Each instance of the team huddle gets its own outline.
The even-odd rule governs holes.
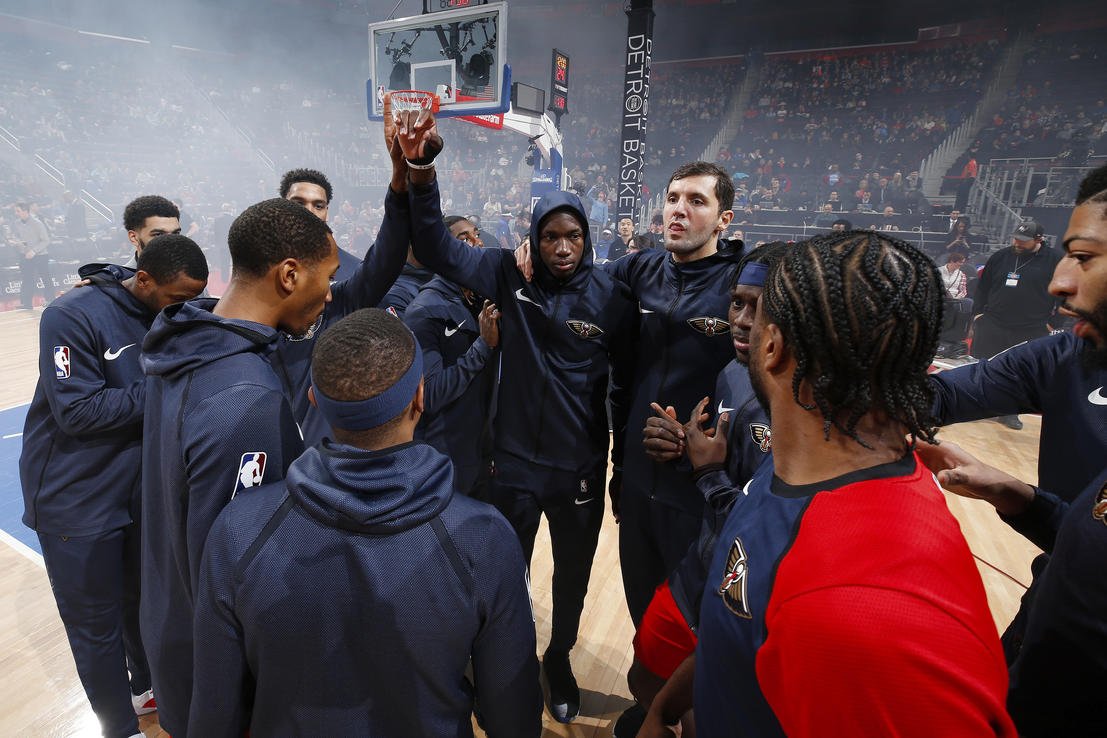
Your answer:
[[[517,252],[485,245],[468,219],[443,213],[433,161],[445,146],[431,114],[392,110],[386,100],[384,141],[393,167],[380,232],[363,260],[345,262],[326,222],[331,184],[312,169],[288,172],[276,198],[247,207],[228,230],[231,277],[221,297],[205,297],[209,268],[200,247],[179,232],[179,211],[164,197],[139,197],[123,215],[137,263],[83,267],[84,284],[49,304],[40,322],[40,378],[27,419],[20,468],[28,526],[35,529],[86,695],[109,738],[139,735],[137,715],[157,709],[160,726],[173,736],[311,735],[466,736],[475,722],[490,737],[539,736],[544,702],[553,720],[569,724],[580,713],[581,693],[571,661],[606,506],[618,520],[620,573],[635,634],[628,683],[636,701],[614,724],[615,736],[1014,735],[1095,734],[1107,729],[1096,695],[1107,674],[1107,590],[1069,577],[1107,550],[1104,403],[1067,422],[1065,404],[1107,375],[1107,167],[1085,179],[1050,291],[1076,323],[1073,333],[1037,339],[985,362],[927,377],[942,328],[943,278],[921,250],[881,232],[851,230],[754,248],[722,238],[733,216],[734,186],[724,169],[702,161],[680,166],[670,178],[664,197],[664,249],[643,248],[604,264],[594,260],[587,212],[575,194],[555,192],[533,206],[529,238]],[[1001,643],[975,562],[934,477],[953,492],[990,501],[1007,522],[1051,554]],[[938,426],[1008,412],[1043,413],[1042,467],[1077,448],[1060,473],[1031,487],[935,438]],[[528,573],[541,517],[548,522],[553,562],[551,636],[539,660]],[[1068,449],[1046,448],[1046,428],[1054,422],[1076,426]],[[1046,376],[1069,393],[1030,392]]]

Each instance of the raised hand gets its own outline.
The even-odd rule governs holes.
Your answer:
[[[385,145],[394,166],[405,166],[403,152],[397,140],[398,128],[398,124],[392,112],[391,105],[391,93],[384,95],[383,108],[383,128]]]
[[[405,110],[392,113],[397,129],[397,140],[402,150],[403,155],[409,162],[434,158],[442,150],[443,142],[437,131],[436,121],[432,112],[428,110]]]

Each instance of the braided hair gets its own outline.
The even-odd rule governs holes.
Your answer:
[[[874,410],[905,426],[913,441],[920,436],[933,443],[936,430],[931,412],[933,394],[925,373],[937,347],[941,326],[942,282],[931,260],[916,247],[886,234],[862,230],[851,230],[818,236],[790,247],[771,268],[761,300],[768,320],[779,327],[797,363],[793,378],[793,398],[806,410],[818,410],[824,421],[824,435],[828,439],[832,426],[865,447],[870,448],[857,434],[858,422]],[[811,385],[813,404],[802,403],[799,396],[803,380]]]

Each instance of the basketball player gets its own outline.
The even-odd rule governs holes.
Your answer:
[[[704,502],[689,474],[674,462],[657,463],[647,455],[638,432],[652,414],[651,401],[687,412],[714,388],[717,375],[735,355],[727,320],[730,292],[742,252],[741,243],[719,242],[733,216],[733,185],[727,173],[712,163],[697,162],[677,168],[668,182],[664,204],[665,250],[644,250],[611,263],[610,273],[629,287],[638,304],[640,339],[637,346],[636,366],[625,451],[625,466],[617,465],[610,485],[620,520],[620,562],[628,606],[634,623],[638,625],[657,586],[675,569],[700,531]]]
[[[329,217],[329,206],[333,198],[333,188],[327,177],[321,171],[305,168],[299,168],[288,171],[282,176],[279,187],[279,196],[302,205],[326,223]],[[349,278],[361,261],[354,255],[338,247],[340,267],[337,276],[340,281]]]
[[[942,425],[1024,412],[1041,414],[1042,420],[1038,459],[1038,484],[1069,502],[1102,470],[1102,460],[1107,452],[1107,367],[1085,360],[1089,350],[1088,337],[1066,332],[1034,340],[1015,346],[986,361],[932,375],[931,380],[935,390],[934,415]],[[1079,188],[1073,218],[1079,214],[1081,223],[1095,220],[1086,215],[1098,208],[1096,197],[1107,190],[1107,165],[1090,172]],[[1070,265],[1074,257],[1066,255],[1061,259]]]
[[[733,357],[727,314],[731,290],[744,244],[721,238],[733,216],[734,187],[728,174],[713,163],[695,162],[678,167],[667,185],[664,209],[665,251],[650,249],[631,254],[607,266],[610,273],[629,287],[640,308],[639,335],[635,360],[636,371],[631,392],[629,427],[637,431],[652,416],[651,403],[690,409],[713,389],[717,375]],[[628,607],[636,627],[656,589],[683,558],[700,529],[704,502],[686,471],[674,462],[659,463],[649,458],[636,431],[626,439],[625,467],[616,463],[609,486],[615,518],[620,522],[620,562]],[[522,249],[517,257],[520,271],[529,276],[532,267]]]
[[[196,615],[196,675],[189,734],[208,737],[253,735],[470,736],[473,705],[479,703],[482,725],[490,738],[537,738],[542,729],[534,626],[522,552],[509,525],[492,507],[453,493],[450,459],[412,438],[424,405],[421,350],[408,328],[381,310],[361,310],[335,324],[318,342],[312,362],[313,400],[332,427],[333,438],[303,453],[290,467],[287,480],[239,496],[226,507],[214,525],[205,550]],[[472,683],[465,677],[471,662]]]
[[[1000,645],[971,553],[929,470],[918,461],[904,435],[933,439],[926,371],[938,341],[943,286],[931,261],[913,246],[880,233],[848,230],[794,245],[769,273],[750,334],[750,380],[772,419],[773,453],[735,503],[723,527],[709,571],[694,662],[683,664],[652,705],[644,735],[656,735],[687,708],[687,672],[694,668],[695,716],[699,735],[793,736],[842,735],[954,736],[1016,735],[1004,708],[1006,676]]]
[[[451,459],[454,471],[454,490],[462,494],[473,495],[475,486],[487,484],[490,406],[497,376],[499,333],[499,313],[496,306],[471,290],[457,285],[441,277],[436,277],[422,289],[408,307],[403,319],[415,335],[422,350],[425,378],[425,411],[416,432],[417,436]],[[447,216],[444,221],[452,236],[475,248],[483,248],[475,227],[463,216]]]
[[[608,271],[628,286],[638,303],[640,315],[635,363],[637,367],[631,392],[629,428],[645,428],[652,402],[690,408],[713,389],[717,375],[734,356],[727,319],[730,291],[744,244],[721,239],[733,216],[734,187],[726,172],[712,163],[694,162],[676,169],[668,184],[663,212],[665,251],[650,249],[631,254],[611,264]],[[626,480],[616,457],[609,487],[615,519],[620,522],[620,563],[628,607],[637,630],[658,585],[678,566],[699,534],[705,503],[689,474],[675,461],[660,462],[650,459],[635,432],[625,439]],[[624,715],[628,725],[640,719],[635,705]],[[518,263],[525,276],[531,268],[522,252]]]
[[[164,197],[156,195],[146,195],[134,199],[124,208],[123,223],[129,241],[135,249],[135,260],[151,239],[164,234],[180,234],[181,230],[179,209],[173,202]]]
[[[269,363],[285,332],[298,337],[311,329],[331,299],[330,280],[339,265],[329,226],[300,206],[283,199],[271,199],[249,207],[233,223],[228,237],[232,266],[231,279],[221,299],[196,299],[167,309],[159,315],[143,345],[143,366],[148,378],[142,464],[142,510],[144,528],[158,534],[143,536],[141,621],[163,728],[174,735],[188,735],[189,700],[192,690],[192,620],[200,558],[210,526],[223,506],[249,483],[282,480],[289,463],[304,450],[290,404],[287,372]]]
[[[1107,554],[1107,443],[1082,440],[1082,446],[1070,446],[1062,457],[1078,469],[1066,475],[1060,473],[1061,445],[1046,445],[1046,415],[1043,411],[1042,455],[1048,450],[1057,466],[1051,475],[1057,484],[1074,483],[1095,465],[1099,467],[1077,493],[1063,488],[1033,487],[979,461],[950,443],[920,449],[943,485],[952,492],[989,501],[1005,521],[1048,553],[1034,562],[1034,581],[1003,638],[1011,678],[1007,706],[1020,735],[1034,737],[1107,735],[1107,717],[1102,708],[1102,687],[1107,681],[1107,593],[1102,570]],[[1063,254],[1049,286],[1051,294],[1062,301],[1061,314],[1076,318],[1072,348],[1059,355],[1065,360],[1054,368],[1056,350],[1045,347],[1059,335],[1030,343],[1040,345],[1042,371],[1054,370],[1048,378],[1059,390],[1049,415],[1061,413],[1061,398],[1072,391],[1070,413],[1051,419],[1050,429],[1087,426],[1094,417],[1102,424],[1107,415],[1107,398],[1101,385],[1083,397],[1083,376],[1098,371],[1101,383],[1107,374],[1107,167],[1101,167],[1083,180],[1063,243]],[[1063,388],[1067,383],[1078,384],[1071,391]]]
[[[376,306],[388,292],[402,270],[410,239],[410,209],[407,199],[407,169],[400,148],[394,145],[394,126],[391,115],[390,98],[386,98],[384,135],[392,166],[392,175],[384,203],[384,218],[374,243],[361,261],[347,254],[354,264],[342,266],[342,251],[334,244],[340,255],[340,272],[345,278],[331,285],[332,298],[310,330],[296,336],[286,334],[278,350],[290,383],[290,398],[296,422],[300,424],[306,446],[315,445],[326,433],[329,427],[307,400],[307,391],[310,381],[310,362],[315,340],[328,326],[359,309]],[[282,197],[302,205],[325,222],[328,216],[332,190],[325,176],[313,170],[297,169],[284,174],[281,185]]]
[[[156,710],[138,622],[139,580],[139,538],[137,517],[145,380],[140,363],[140,345],[155,316],[164,306],[196,297],[204,289],[209,271],[200,248],[185,236],[167,235],[149,241],[139,256],[137,271],[121,267],[103,266],[89,287],[68,292],[45,308],[40,323],[40,376],[25,423],[19,467],[25,505],[24,523],[37,532],[51,585],[85,692],[107,738],[124,738],[138,734],[136,715]]]
[[[543,669],[550,687],[549,711],[558,722],[571,722],[579,712],[580,695],[568,654],[575,643],[603,513],[609,427],[615,430],[614,464],[621,466],[621,445],[626,426],[626,394],[636,319],[628,291],[602,270],[594,269],[587,215],[577,196],[560,191],[542,198],[534,207],[528,248],[536,250],[534,283],[527,284],[515,266],[513,253],[505,249],[474,249],[450,235],[443,223],[432,161],[419,161],[440,144],[431,115],[422,128],[401,122],[399,139],[412,171],[413,242],[416,257],[440,275],[492,299],[501,311],[502,368],[494,433],[494,473],[490,487],[491,500],[514,526],[529,562],[542,514],[548,519],[554,559],[552,636],[543,658]],[[609,398],[612,407],[610,426],[606,404]]]

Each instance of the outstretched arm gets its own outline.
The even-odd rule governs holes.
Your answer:
[[[499,248],[476,249],[453,237],[444,224],[439,190],[433,166],[433,158],[442,149],[442,140],[438,135],[433,115],[406,111],[400,117],[396,140],[408,162],[420,162],[410,166],[410,195],[413,251],[416,259],[436,273],[498,302],[500,298],[498,283],[499,264],[505,256]]]
[[[376,239],[355,271],[348,279],[332,286],[332,302],[330,308],[333,314],[345,315],[362,308],[373,307],[380,303],[401,272],[406,260],[411,237],[411,221],[407,190],[408,167],[396,138],[397,126],[391,114],[391,98],[386,96],[384,107],[384,140],[392,165],[392,177],[384,201],[385,211],[384,218]]]
[[[955,444],[946,441],[937,446],[919,442],[916,452],[925,465],[935,474],[940,484],[949,491],[964,497],[984,500],[992,504],[1005,522],[1047,552],[1051,551],[1069,505],[1054,495],[1032,486],[996,468],[982,462]]]

